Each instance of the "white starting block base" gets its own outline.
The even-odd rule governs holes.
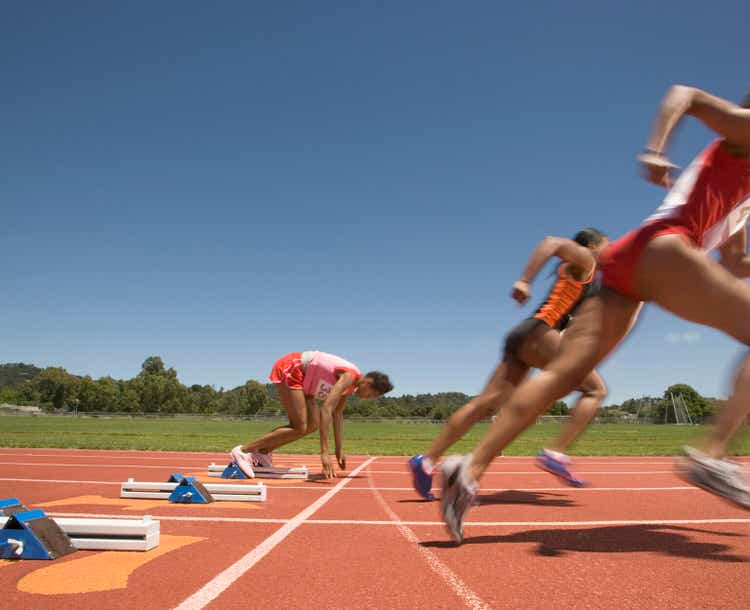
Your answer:
[[[266,500],[267,488],[261,483],[256,484],[206,484],[204,485],[215,501],[241,501],[262,502]],[[137,482],[132,478],[121,484],[120,498],[168,499],[179,483],[173,482]]]
[[[73,546],[80,550],[110,550],[133,551],[147,551],[158,546],[160,537],[160,522],[148,516],[141,519],[106,519],[84,518],[52,518],[71,539]],[[0,515],[0,529],[4,526],[8,518]]]
[[[280,467],[272,467],[268,468],[260,467],[253,467],[256,478],[283,479],[308,479],[308,469],[306,465],[299,467],[292,467],[288,468]],[[226,465],[219,465],[212,462],[208,467],[208,476],[215,477],[220,477],[226,468]]]

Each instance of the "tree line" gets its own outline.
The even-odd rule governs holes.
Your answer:
[[[49,411],[73,411],[97,413],[225,415],[247,417],[261,414],[282,413],[275,386],[254,380],[232,389],[217,389],[210,385],[185,385],[180,382],[175,369],[166,367],[159,356],[150,356],[144,361],[138,374],[131,379],[124,380],[107,377],[76,376],[59,367],[39,368],[22,363],[0,365],[0,403],[35,405]],[[669,386],[661,397],[645,397],[630,399],[619,405],[609,405],[600,411],[603,419],[645,419],[657,422],[674,423],[686,410],[694,421],[699,422],[711,415],[719,401],[704,397],[686,383]],[[404,417],[444,420],[472,397],[461,392],[442,392],[379,398],[375,400],[360,400],[354,395],[350,397],[345,414],[349,417]],[[555,415],[568,414],[566,402],[558,401],[549,413]],[[676,412],[673,396],[679,396],[680,409]]]

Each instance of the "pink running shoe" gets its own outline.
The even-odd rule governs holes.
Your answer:
[[[571,469],[572,462],[567,455],[551,451],[544,449],[536,456],[536,462],[538,467],[558,477],[570,486],[581,487],[585,486],[586,482],[575,475]]]
[[[254,467],[263,468],[273,468],[272,453],[252,452],[251,454],[252,464]]]
[[[255,478],[255,474],[250,460],[250,456],[241,450],[241,445],[240,445],[233,448],[230,453],[231,458],[236,464],[239,469],[249,478]]]

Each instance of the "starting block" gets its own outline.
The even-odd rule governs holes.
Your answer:
[[[149,516],[139,519],[56,518],[52,519],[63,531],[69,538],[76,550],[92,550],[147,551],[158,546],[160,537],[160,523]],[[0,518],[0,528],[9,519]]]
[[[18,510],[3,520],[2,529],[0,529],[0,558],[9,559],[42,559],[49,560],[69,554],[77,550],[68,536],[56,522],[49,517],[41,510]]]
[[[9,516],[16,513],[28,510],[17,498],[9,498],[7,499],[0,499],[0,516]]]
[[[186,503],[207,503],[215,501],[252,501],[261,502],[266,500],[267,494],[267,489],[262,483],[245,485],[230,484],[224,485],[202,484],[193,477],[185,477],[176,472],[166,483],[142,482],[137,482],[132,478],[121,484],[121,498],[167,499],[171,502]]]
[[[252,467],[257,478],[284,479],[308,479],[308,470],[306,466],[286,468],[280,467],[256,467]],[[238,467],[233,460],[227,466],[223,466],[213,463],[208,466],[208,476],[224,478],[225,479],[249,479]]]
[[[58,527],[76,550],[122,550],[147,551],[158,546],[160,539],[160,523],[149,516],[138,519],[56,518],[50,518],[41,511],[30,511],[16,498],[0,500],[0,557],[19,558],[37,558],[54,559],[52,556],[43,557],[39,549],[27,544],[18,533],[18,528],[26,524],[29,530],[37,531],[41,528],[51,528],[36,517],[32,519],[24,516],[25,512],[39,513]],[[55,532],[52,537],[53,541],[58,540],[60,532]],[[46,547],[53,554],[58,552],[56,547]],[[37,533],[43,545],[48,543]],[[10,519],[17,515],[15,522]],[[54,555],[60,556],[68,552]]]

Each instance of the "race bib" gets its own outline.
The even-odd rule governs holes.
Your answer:
[[[316,398],[320,400],[324,400],[330,393],[333,387],[333,386],[325,381],[321,380],[318,384],[315,390],[314,394]]]

